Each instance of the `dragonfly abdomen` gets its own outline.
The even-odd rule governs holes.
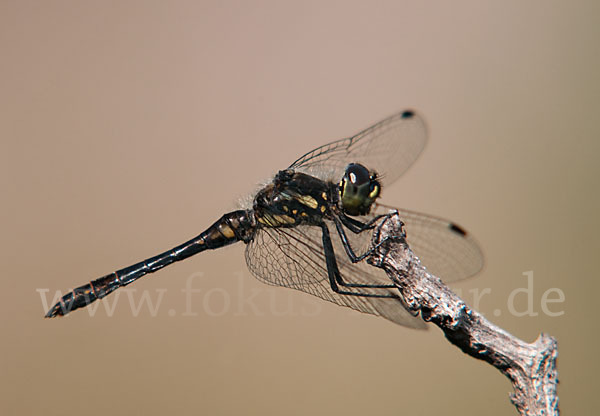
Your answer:
[[[238,210],[224,215],[205,231],[196,237],[170,250],[132,265],[90,282],[73,290],[62,297],[47,313],[46,317],[62,316],[74,310],[88,305],[93,302],[106,296],[121,287],[128,285],[147,274],[155,272],[172,263],[183,260],[193,255],[208,249],[216,249],[240,241],[249,242],[252,238],[255,229],[253,212],[244,210]]]

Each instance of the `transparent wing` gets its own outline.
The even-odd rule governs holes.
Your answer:
[[[360,163],[369,169],[375,170],[380,177],[381,182],[385,185],[389,185],[401,176],[413,163],[424,148],[427,138],[426,127],[421,117],[411,111],[405,111],[391,116],[366,129],[352,137],[335,141],[320,147],[302,156],[291,165],[290,169],[300,171],[325,180],[331,180],[337,183],[343,176],[346,166],[350,163]]]
[[[256,234],[254,240],[246,246],[246,260],[251,273],[260,280],[268,284],[287,287],[305,292],[342,306],[349,307],[358,311],[383,317],[398,324],[414,328],[425,328],[424,323],[410,314],[404,307],[400,300],[389,298],[375,298],[341,295],[333,291],[330,286],[322,241],[322,231],[318,226],[300,226],[292,228],[262,228]],[[332,223],[328,223],[340,273],[345,282],[364,284],[391,284],[384,271],[363,263],[352,264],[348,258]],[[385,289],[355,288],[356,291],[382,294],[387,293],[398,295],[396,288]],[[361,240],[370,240],[371,232],[361,233]]]
[[[484,256],[476,240],[466,231],[454,222],[433,216],[413,211],[402,209],[397,209],[401,219],[405,224],[406,239],[409,246],[419,258],[424,266],[433,274],[439,277],[446,283],[463,279],[473,276],[481,270],[484,264]],[[396,209],[382,204],[377,204],[373,214],[385,214]]]

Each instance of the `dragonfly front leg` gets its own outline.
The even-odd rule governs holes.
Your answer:
[[[344,282],[340,274],[328,227],[323,223],[321,227],[322,229],[322,237],[328,274],[330,285],[333,291],[339,294],[357,296],[379,298],[392,298],[397,299],[400,297],[392,294],[374,294],[348,291],[340,289],[338,285],[346,287],[371,288],[395,288],[395,285],[373,285],[351,284]]]
[[[392,213],[379,215],[364,224],[359,221],[343,215],[338,218],[333,219],[345,250],[348,256],[353,263],[361,262],[383,243],[381,242],[374,247],[369,248],[366,252],[357,256],[352,248],[343,226],[344,225],[352,231],[357,234],[366,230],[374,228],[374,223],[383,218],[389,218],[393,215],[397,215],[397,211]],[[358,229],[354,227],[362,227]]]
[[[388,217],[392,214],[381,214],[376,216],[367,222],[362,222],[351,217],[350,217],[343,212],[339,217],[343,224],[350,230],[354,233],[358,234],[366,230],[375,228],[375,223],[381,219],[381,218]]]

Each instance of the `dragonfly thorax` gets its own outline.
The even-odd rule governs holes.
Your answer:
[[[344,212],[350,215],[364,215],[368,214],[372,205],[380,194],[381,186],[377,179],[376,172],[371,172],[361,164],[351,163],[347,167],[344,175],[339,184],[340,201]]]
[[[258,192],[254,200],[253,209],[256,220],[261,224],[268,227],[292,227],[302,224],[320,224],[326,216],[330,214],[330,209],[337,201],[330,184],[313,176],[291,170],[283,170],[276,175],[273,182]]]

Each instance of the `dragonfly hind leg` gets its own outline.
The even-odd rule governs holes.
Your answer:
[[[399,299],[400,296],[392,294],[380,294],[356,292],[341,289],[339,286],[355,288],[395,288],[395,285],[377,285],[353,284],[344,282],[341,277],[335,256],[330,234],[326,224],[322,224],[322,236],[328,275],[331,287],[334,292],[345,295],[356,296],[379,298],[388,298]]]
[[[363,223],[357,220],[344,215],[340,216],[340,219],[334,219],[335,224],[343,246],[348,256],[353,263],[360,262],[370,255],[379,245],[369,249],[364,253],[360,255],[356,255],[344,230],[344,224],[353,232],[357,234],[369,229],[373,229],[376,222],[382,218],[388,217],[395,214],[393,213],[379,215],[367,222]],[[342,282],[338,281],[342,286],[351,287],[374,288],[395,288],[394,284],[382,285],[356,284]]]

